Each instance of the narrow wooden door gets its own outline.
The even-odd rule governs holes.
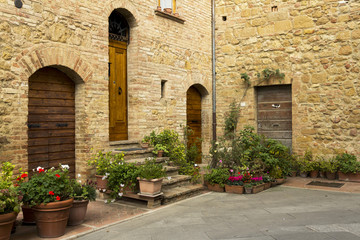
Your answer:
[[[200,156],[199,157],[196,161],[197,163],[201,163],[201,153],[202,151],[200,138],[201,140],[201,95],[199,91],[194,87],[190,87],[187,92],[187,126],[193,131],[190,131],[193,133],[188,136],[188,147],[194,144],[195,143],[199,151]]]
[[[291,85],[281,85],[277,86],[273,86],[257,87],[257,113],[258,133],[266,136],[266,137],[281,141],[285,145],[291,149],[292,143],[292,104],[291,89]]]
[[[110,113],[109,120],[109,141],[128,140],[128,130],[127,107],[127,44],[124,42],[110,40],[109,51],[109,94],[109,109]]]
[[[33,169],[39,166],[46,168],[57,167],[60,163],[70,165],[70,174],[74,178],[75,168],[75,84],[69,77],[60,71],[50,67],[46,67],[34,73],[29,79],[28,126],[28,162],[29,174],[31,175]]]

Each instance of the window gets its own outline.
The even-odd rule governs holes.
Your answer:
[[[176,11],[176,0],[158,0],[158,6],[159,6],[162,8],[160,9],[164,11],[165,8],[169,8],[173,10],[172,11],[174,14]]]

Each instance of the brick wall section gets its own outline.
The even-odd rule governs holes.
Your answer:
[[[108,144],[108,17],[115,8],[125,8],[134,16],[129,21],[131,28],[131,40],[128,51],[129,139],[139,139],[154,129],[171,128],[182,132],[180,125],[186,125],[186,91],[192,84],[201,84],[210,93],[203,100],[203,127],[204,149],[206,153],[211,134],[211,6],[208,0],[194,1],[178,0],[178,13],[186,21],[184,25],[154,14],[157,1],[149,0],[77,1],[73,0],[59,1],[25,1],[22,9],[17,9],[12,1],[0,0],[0,46],[1,50],[0,63],[0,162],[10,160],[18,166],[27,169],[27,128],[28,78],[37,70],[44,66],[59,65],[76,83],[76,155],[77,173],[87,174],[86,160],[90,157],[90,149],[107,149]],[[167,94],[165,98],[160,98],[161,80],[167,80]]]
[[[258,84],[256,73],[266,68],[279,69],[287,75],[283,83],[292,84],[293,111],[293,150],[297,153],[302,153],[308,149],[317,154],[333,154],[337,151],[347,151],[355,154],[360,157],[359,143],[360,139],[360,81],[359,77],[360,67],[359,63],[360,55],[360,2],[354,0],[341,4],[337,0],[285,1],[277,1],[278,11],[272,12],[271,8],[274,4],[267,0],[250,1],[242,0],[228,0],[226,1],[216,1],[216,22],[217,92],[218,130],[223,131],[223,115],[228,109],[229,104],[234,100],[239,101],[244,92],[245,84],[240,78],[240,73],[249,73],[254,86]],[[256,106],[254,88],[251,87],[243,100],[247,105],[241,108],[240,128],[247,124],[256,126]],[[265,85],[280,84],[275,80],[261,84]],[[223,22],[222,16],[227,16],[227,20]]]

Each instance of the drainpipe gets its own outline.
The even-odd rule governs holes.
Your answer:
[[[216,141],[217,138],[216,133],[216,125],[217,127],[216,118],[216,72],[215,45],[215,0],[212,0],[212,102],[213,108],[212,108],[213,128],[213,141]]]

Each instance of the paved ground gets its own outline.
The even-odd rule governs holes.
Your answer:
[[[360,194],[354,193],[334,192],[318,190],[313,190],[281,186],[253,195],[241,195],[221,193],[209,193],[169,206],[139,217],[114,225],[79,238],[81,240],[123,239],[130,240],[175,240],[179,239],[190,240],[226,239],[271,240],[295,240],[299,239],[314,240],[347,240],[360,239]]]

